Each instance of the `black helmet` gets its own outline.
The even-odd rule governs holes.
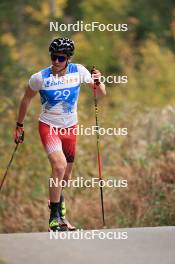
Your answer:
[[[74,42],[71,40],[67,38],[56,38],[58,39],[54,39],[51,43],[49,48],[49,52],[53,53],[62,52],[66,54],[68,55],[66,56],[72,56],[74,53]]]

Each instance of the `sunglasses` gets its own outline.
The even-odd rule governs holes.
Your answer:
[[[64,55],[61,55],[51,54],[51,58],[53,62],[54,61],[58,60],[59,62],[63,62],[68,58]]]

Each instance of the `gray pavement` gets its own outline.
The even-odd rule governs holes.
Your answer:
[[[175,227],[154,227],[152,228],[138,228],[101,230],[97,231],[87,230],[77,232],[47,233],[28,233],[6,234],[0,234],[0,261],[1,259],[7,264],[46,264],[50,263],[55,264],[91,264],[95,263],[124,264],[175,264]],[[89,239],[93,237],[93,231],[95,239]]]

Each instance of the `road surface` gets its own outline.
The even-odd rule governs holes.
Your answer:
[[[114,264],[175,264],[175,227],[154,227],[152,228],[140,228],[118,229],[111,229],[95,231],[87,230],[74,232],[50,233],[28,233],[6,234],[0,234],[0,263],[11,264],[70,264],[107,264],[105,263]],[[112,236],[115,239],[111,239]]]

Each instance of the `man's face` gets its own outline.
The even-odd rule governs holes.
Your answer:
[[[65,67],[67,62],[68,57],[67,56],[66,54],[62,53],[52,53],[51,56],[52,65],[55,67],[58,67],[56,68],[61,69]]]

